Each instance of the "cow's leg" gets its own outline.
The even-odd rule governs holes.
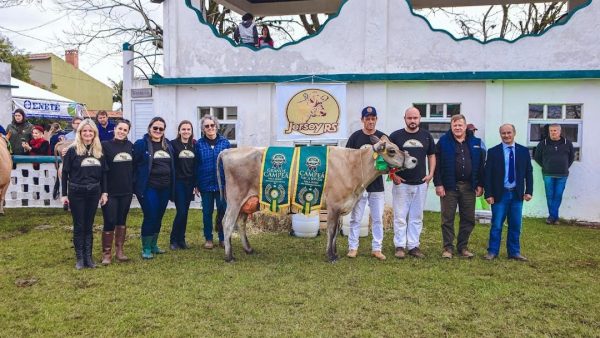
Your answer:
[[[335,262],[338,258],[337,252],[336,239],[338,231],[338,222],[340,215],[339,210],[328,210],[328,220],[327,237],[328,235],[327,250],[326,252],[329,262]]]
[[[241,208],[233,206],[236,204],[232,203],[228,204],[223,221],[224,240],[225,256],[225,262],[232,262],[234,259],[232,252],[231,239],[237,217]]]
[[[248,214],[244,213],[240,213],[240,215],[238,218],[238,225],[240,232],[241,241],[243,246],[244,251],[248,254],[252,254],[255,252],[254,251],[249,242],[247,236],[246,228],[247,222]]]
[[[6,187],[0,188],[0,216],[2,216],[4,215],[4,211],[5,195],[8,189],[8,185],[4,186]]]

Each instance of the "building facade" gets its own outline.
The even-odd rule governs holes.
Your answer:
[[[432,30],[427,21],[413,13],[409,2],[398,0],[361,1],[355,0],[342,1],[338,15],[330,20],[318,35],[278,49],[254,49],[234,46],[231,41],[216,36],[212,28],[202,23],[202,14],[195,0],[169,0],[164,2],[164,45],[165,63],[163,73],[150,79],[151,96],[141,99],[131,98],[131,90],[143,86],[134,84],[129,46],[124,47],[124,116],[133,119],[135,134],[142,134],[151,116],[160,115],[166,119],[170,136],[174,137],[176,124],[183,119],[198,121],[204,113],[212,113],[224,121],[226,135],[239,146],[293,145],[294,141],[282,141],[279,137],[277,87],[286,82],[309,82],[344,83],[346,87],[345,114],[342,119],[348,134],[360,128],[360,110],[367,105],[375,106],[379,114],[378,128],[387,134],[404,127],[403,112],[412,104],[422,111],[424,125],[436,135],[448,130],[451,115],[460,112],[479,129],[477,134],[489,146],[499,143],[498,127],[503,123],[513,123],[517,128],[516,141],[533,149],[539,140],[542,125],[559,122],[578,150],[578,159],[573,165],[563,200],[562,215],[569,219],[600,221],[600,196],[594,193],[600,186],[600,180],[593,174],[600,163],[600,154],[593,149],[600,139],[595,127],[600,121],[600,23],[600,2],[586,2],[571,12],[568,17],[541,35],[524,37],[513,42],[501,41],[482,43],[472,39],[456,39],[446,32]],[[525,204],[524,213],[529,216],[546,215],[544,192],[540,169],[535,163],[535,188],[533,201]],[[439,211],[439,200],[430,186],[426,208]],[[346,144],[344,137],[326,143]],[[391,204],[391,194],[386,199]]]

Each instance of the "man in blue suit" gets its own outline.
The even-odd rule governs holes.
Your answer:
[[[508,258],[520,261],[527,261],[527,258],[520,254],[520,238],[522,223],[522,212],[523,200],[528,201],[532,199],[533,181],[531,159],[527,148],[514,142],[516,131],[513,124],[503,124],[499,129],[502,143],[488,150],[485,167],[484,184],[486,201],[492,206],[492,219],[489,240],[488,253],[483,257],[487,260],[494,260],[499,254],[503,223],[506,218],[508,223],[507,241],[506,239]]]

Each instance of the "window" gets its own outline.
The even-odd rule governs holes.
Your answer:
[[[219,128],[218,133],[220,134],[229,140],[232,148],[237,147],[237,142],[236,125],[238,116],[237,107],[198,107],[198,121],[200,121],[202,117],[206,115],[210,115],[216,118],[219,122]],[[199,130],[202,130],[201,126],[199,126]]]
[[[450,118],[454,115],[461,113],[461,103],[413,103],[413,106],[418,109],[421,114],[421,127],[430,132],[436,141],[445,133],[450,129]]]
[[[582,133],[582,116],[583,104],[529,104],[528,119],[528,146],[532,154],[535,147],[546,136],[547,128],[550,124],[557,124],[561,125],[562,136],[571,141],[575,150],[575,160],[578,161],[581,159]]]

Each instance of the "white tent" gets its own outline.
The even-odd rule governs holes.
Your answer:
[[[57,119],[71,119],[74,115],[81,116],[82,112],[85,108],[80,104],[72,100],[11,77],[11,85],[18,87],[11,90],[14,107],[23,109],[28,117],[54,118]]]

